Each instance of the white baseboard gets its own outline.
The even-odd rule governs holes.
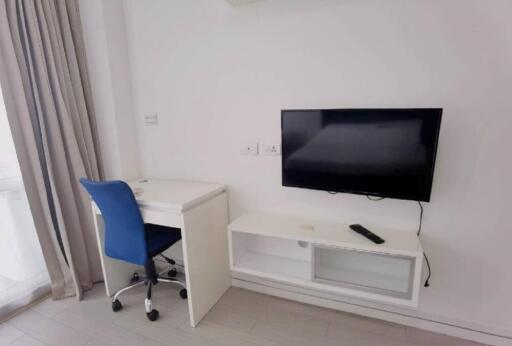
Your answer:
[[[387,310],[368,303],[353,300],[346,298],[323,293],[259,278],[248,275],[236,274],[231,281],[233,286],[255,291],[262,293],[300,302],[343,311],[388,321],[447,335],[483,343],[487,345],[506,346],[512,346],[512,337],[505,331],[495,331],[485,327],[472,325],[458,321],[443,320],[429,316],[421,316]]]

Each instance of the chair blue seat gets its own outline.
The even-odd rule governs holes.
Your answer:
[[[159,254],[164,251],[178,241],[181,240],[181,234],[180,229],[163,226],[159,225],[151,224],[144,224],[144,226],[146,233],[147,250],[149,257],[153,257]]]

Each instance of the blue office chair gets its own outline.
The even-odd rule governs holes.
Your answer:
[[[80,181],[100,210],[104,221],[105,231],[104,247],[106,255],[112,258],[143,266],[146,274],[141,279],[138,274],[134,274],[130,285],[116,292],[112,299],[112,308],[115,313],[123,308],[118,298],[120,294],[143,283],[147,285],[147,293],[145,301],[146,314],[149,320],[154,321],[159,317],[159,312],[151,307],[151,294],[152,286],[162,282],[177,284],[183,287],[179,294],[183,299],[187,298],[186,286],[184,282],[175,278],[176,274],[175,262],[161,253],[181,239],[180,229],[151,224],[144,224],[140,211],[131,188],[124,181],[116,181],[96,182],[81,177]],[[169,269],[157,274],[153,258],[159,255],[172,267]],[[167,276],[163,276],[165,271]]]

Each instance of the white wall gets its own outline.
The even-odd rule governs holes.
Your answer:
[[[269,0],[234,8],[219,0],[127,0],[125,4],[142,172],[145,176],[225,182],[229,187],[231,216],[235,217],[245,210],[264,210],[306,215],[310,217],[361,223],[375,229],[381,224],[416,231],[419,213],[417,203],[394,200],[372,202],[363,197],[346,194],[332,195],[322,192],[281,187],[280,178],[280,157],[251,157],[239,155],[240,146],[251,141],[280,141],[280,110],[286,108],[401,107],[444,107],[444,112],[432,199],[425,207],[423,244],[431,259],[433,274],[430,288],[422,289],[419,310],[411,313],[512,335],[512,293],[511,256],[512,230],[509,219],[512,166],[509,151],[512,146],[512,67],[512,2],[505,0]],[[143,114],[159,113],[159,127],[143,127]]]
[[[130,72],[124,14],[122,1],[114,0],[79,0],[80,9],[89,74],[93,97],[94,109],[97,121],[103,165],[107,179],[132,179],[140,176],[140,170],[137,139],[132,101],[132,87]]]

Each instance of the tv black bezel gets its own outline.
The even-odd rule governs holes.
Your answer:
[[[432,163],[428,178],[428,193],[420,198],[411,198],[418,196],[414,196],[399,194],[388,194],[375,192],[346,189],[329,189],[321,188],[317,186],[308,184],[285,184],[283,171],[284,163],[284,145],[282,146],[281,165],[281,182],[282,186],[287,187],[303,188],[321,191],[326,191],[330,193],[346,193],[376,197],[426,202],[430,202],[432,190],[437,154],[440,131],[442,120],[443,108],[334,108],[330,109],[285,109],[281,110],[281,143],[284,144],[283,117],[285,112],[298,112],[333,111],[369,111],[384,110],[388,111],[397,110],[424,110],[437,111],[439,114],[439,120],[435,136],[435,140],[433,148],[433,152]]]

